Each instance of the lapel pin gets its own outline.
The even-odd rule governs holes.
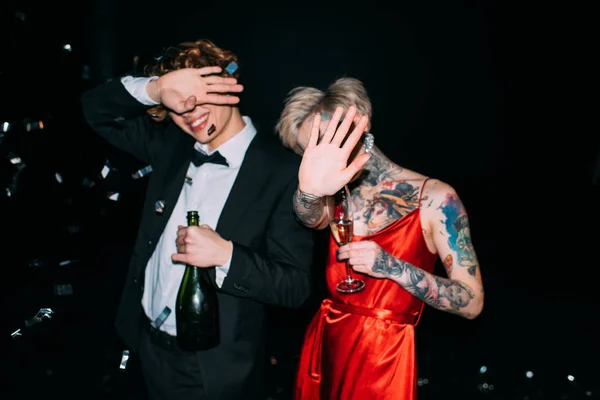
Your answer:
[[[193,181],[191,177],[188,175],[186,175],[185,179],[185,183],[189,185],[192,185]]]

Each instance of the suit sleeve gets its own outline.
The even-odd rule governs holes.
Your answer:
[[[114,146],[133,155],[142,161],[154,165],[155,154],[159,154],[164,145],[164,124],[154,123],[145,113],[147,106],[141,103],[130,94],[119,79],[102,84],[84,93],[81,97],[83,116],[92,129]]]
[[[247,247],[234,242],[230,268],[221,288],[225,292],[242,297],[250,298],[263,303],[293,308],[300,307],[308,297],[310,293],[310,275],[313,256],[313,232],[299,223],[296,219],[292,207],[293,195],[297,187],[297,179],[295,175],[293,180],[288,184],[268,224],[266,236],[266,253],[262,255]]]

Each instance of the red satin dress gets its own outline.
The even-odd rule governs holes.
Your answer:
[[[364,280],[366,285],[362,291],[350,294],[343,294],[336,291],[336,284],[346,278],[345,263],[336,261],[337,245],[331,235],[326,273],[329,298],[324,301],[306,331],[296,378],[294,400],[415,400],[417,392],[417,376],[414,329],[420,317],[424,303],[391,280],[374,278],[353,272],[357,276]],[[419,205],[416,209],[375,234],[367,236],[355,236],[353,241],[373,240],[387,252],[432,274],[437,255],[430,252],[423,237]]]

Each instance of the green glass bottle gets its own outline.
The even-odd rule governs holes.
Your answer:
[[[211,279],[206,268],[200,268],[187,264],[177,297],[176,308],[176,318],[177,340],[179,347],[185,351],[194,351],[205,350],[216,346],[219,342],[219,320],[218,303],[216,289],[211,283]],[[187,214],[188,226],[199,226],[199,217],[197,211],[189,211]]]

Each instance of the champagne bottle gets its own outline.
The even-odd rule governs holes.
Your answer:
[[[177,342],[180,348],[185,351],[195,351],[208,349],[217,345],[219,341],[219,329],[218,306],[216,289],[211,283],[211,279],[206,268],[201,268],[190,265],[186,265],[183,277],[177,297],[176,308],[176,316]],[[199,226],[199,218],[197,210],[187,212],[188,226]]]

